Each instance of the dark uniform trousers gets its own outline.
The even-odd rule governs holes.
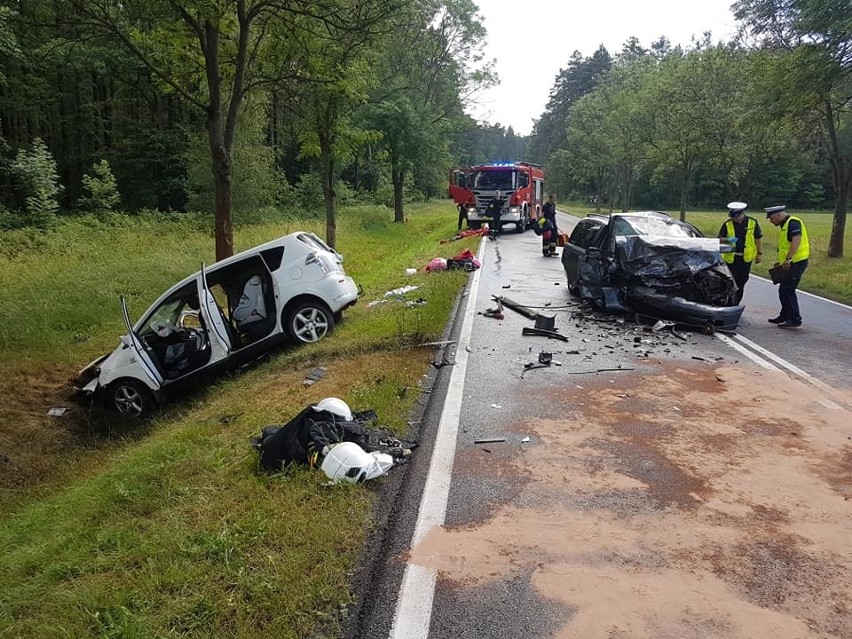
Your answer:
[[[808,265],[808,259],[790,264],[790,278],[779,284],[779,300],[781,304],[780,318],[784,321],[800,323],[801,319],[796,291],[802,276]]]
[[[738,289],[736,295],[735,304],[740,304],[743,297],[745,286],[749,278],[752,262],[745,262],[742,255],[738,254],[734,256],[734,261],[728,264],[730,271]]]

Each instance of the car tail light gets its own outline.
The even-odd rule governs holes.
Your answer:
[[[321,253],[313,253],[306,258],[306,265],[316,262],[320,267],[324,275],[328,275],[337,272],[342,272],[342,267],[337,261],[332,259],[328,256]]]

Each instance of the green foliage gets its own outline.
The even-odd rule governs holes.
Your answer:
[[[11,167],[11,171],[22,188],[26,202],[24,211],[20,216],[21,225],[47,229],[52,223],[59,208],[58,197],[62,189],[59,180],[55,160],[41,138],[35,138],[29,149],[20,149]]]
[[[455,229],[455,210],[447,202],[417,209],[409,225],[392,224],[387,210],[372,206],[342,211],[339,222],[346,269],[364,289],[363,302],[349,310],[331,338],[304,348],[281,348],[256,366],[175,401],[148,424],[128,425],[112,416],[70,410],[57,428],[44,428],[44,407],[58,400],[45,381],[33,384],[45,366],[55,370],[56,389],[89,359],[115,347],[122,328],[117,295],[128,295],[130,313],[135,318],[167,287],[213,256],[207,227],[191,216],[141,215],[125,226],[82,218],[61,219],[57,230],[43,234],[44,244],[12,259],[0,258],[0,286],[6,295],[0,314],[0,384],[6,396],[0,428],[16,469],[42,468],[43,481],[0,485],[0,635],[24,639],[56,635],[57,627],[68,637],[338,637],[340,614],[351,602],[350,577],[369,530],[376,494],[374,484],[330,487],[318,469],[298,468],[271,476],[261,474],[247,440],[267,424],[282,424],[325,395],[341,396],[357,410],[375,409],[381,421],[403,437],[419,395],[418,386],[435,353],[416,344],[439,338],[467,274],[456,271],[413,276],[428,304],[411,310],[396,301],[368,308],[366,303],[399,286],[404,268],[421,266],[437,254],[448,258],[477,240],[440,245]],[[237,235],[239,250],[298,229],[320,231],[320,223],[303,219],[243,228]],[[318,361],[329,371],[320,386],[305,388],[301,382]],[[65,441],[49,439],[67,430],[77,433]],[[88,429],[97,426],[113,434],[94,437]]]
[[[605,47],[601,46],[592,56],[584,59],[578,50],[573,53],[565,69],[561,70],[554,82],[545,111],[537,121],[529,143],[531,158],[541,163],[545,162],[553,151],[566,147],[566,123],[572,107],[579,99],[591,92],[612,66],[612,59]]]
[[[91,174],[85,174],[82,179],[83,189],[83,195],[80,201],[80,206],[83,211],[101,215],[115,211],[120,202],[120,196],[115,178],[112,173],[109,164],[105,159],[92,166]]]

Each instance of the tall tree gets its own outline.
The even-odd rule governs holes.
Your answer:
[[[102,0],[76,0],[77,11],[83,25],[108,35],[138,57],[163,86],[197,109],[204,117],[207,132],[214,192],[216,259],[221,260],[233,254],[232,199],[232,157],[241,105],[251,86],[266,28],[278,18],[281,8],[276,3],[262,0],[129,0],[120,4]]]
[[[318,159],[326,214],[326,241],[336,247],[336,196],[335,187],[341,159],[352,156],[359,142],[370,135],[358,127],[352,117],[354,110],[366,101],[371,87],[376,83],[374,43],[382,36],[387,34],[392,26],[392,19],[404,11],[410,0],[329,0],[335,8],[334,12],[306,16],[290,24],[289,43],[281,42],[282,47],[289,46],[293,60],[301,53],[298,73],[281,75],[283,80],[277,83],[278,90],[292,99],[290,112],[296,121],[302,156]]]
[[[565,69],[561,69],[550,92],[549,99],[545,111],[536,122],[529,144],[531,158],[539,162],[545,162],[553,151],[565,147],[566,133],[571,108],[580,98],[591,92],[612,66],[612,58],[602,44],[592,56],[584,58],[578,50],[573,53]]]
[[[842,257],[848,204],[852,183],[852,70],[852,14],[848,0],[739,0],[734,4],[735,16],[743,22],[743,32],[758,38],[760,45],[778,51],[777,63],[772,74],[767,76],[772,103],[767,107],[791,118],[798,124],[802,135],[818,134],[831,169],[835,203],[834,216],[828,250],[828,257]]]
[[[405,220],[403,208],[406,177],[417,171],[420,177],[435,176],[435,166],[448,167],[448,132],[462,120],[462,100],[495,81],[488,62],[484,63],[481,54],[485,33],[477,7],[469,0],[436,0],[413,5],[385,45],[380,81],[373,96],[374,107],[368,107],[367,118],[380,133],[391,164],[391,175],[394,191],[394,221],[401,222]]]

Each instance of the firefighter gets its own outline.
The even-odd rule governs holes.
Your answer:
[[[556,256],[558,229],[556,219],[555,194],[551,193],[542,208],[542,252],[543,256],[548,257]]]
[[[779,229],[778,240],[778,261],[776,266],[780,265],[787,274],[787,278],[779,284],[779,300],[781,304],[781,310],[778,316],[767,320],[780,328],[789,329],[801,327],[802,321],[796,293],[797,287],[808,264],[809,252],[809,242],[806,227],[800,218],[787,214],[785,205],[765,207],[766,217]]]
[[[488,205],[485,214],[486,216],[492,218],[492,222],[493,226],[490,231],[488,239],[495,240],[500,231],[501,225],[500,218],[505,201],[502,197],[500,190],[497,190],[494,196]]]
[[[722,254],[722,258],[728,265],[738,289],[736,295],[735,304],[740,304],[743,297],[745,285],[749,279],[752,263],[760,263],[762,258],[762,232],[757,220],[744,214],[748,204],[741,202],[730,202],[727,206],[729,219],[722,225],[718,234],[721,243],[729,243],[733,251]]]

